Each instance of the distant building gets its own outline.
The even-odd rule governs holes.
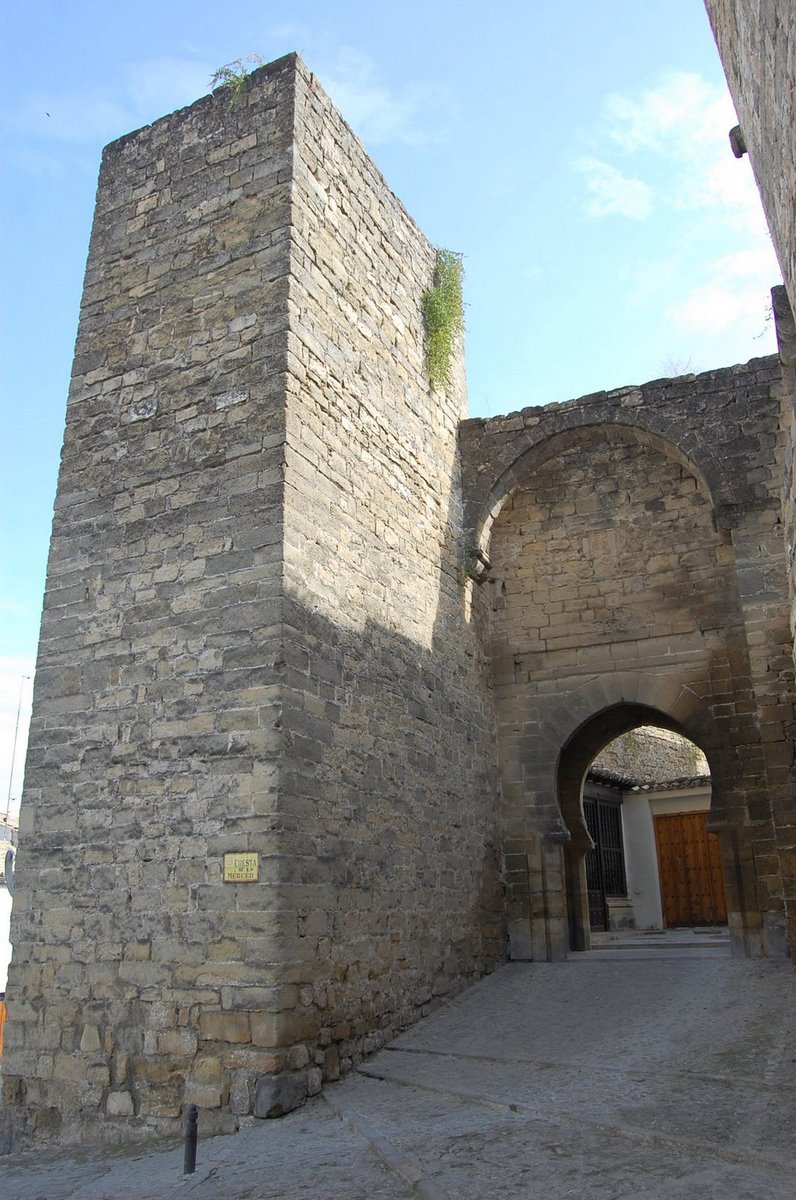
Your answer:
[[[8,966],[11,958],[11,944],[9,936],[12,900],[9,888],[10,879],[6,877],[6,870],[9,859],[13,860],[18,838],[18,820],[14,818],[5,818],[0,821],[0,995],[5,993]]]
[[[707,828],[712,788],[707,760],[694,744],[664,729],[642,727],[610,743],[593,761],[584,785],[584,814],[594,845],[586,858],[590,927],[594,931],[630,928],[658,930],[680,926],[726,925],[727,915],[718,836]]]

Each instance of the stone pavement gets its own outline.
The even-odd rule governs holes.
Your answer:
[[[114,1197],[202,1200],[292,1197],[316,1200],[456,1200],[480,1200],[484,1197],[591,1200],[714,1200],[789,1200],[796,1192],[793,1138],[796,1094],[796,973],[786,964],[732,960],[721,940],[666,936],[646,956],[626,938],[560,964],[509,964],[437,1011],[300,1111],[278,1121],[252,1122],[236,1136],[200,1141],[195,1175],[182,1177],[182,1148],[73,1151],[0,1159],[0,1194],[4,1200],[103,1200]]]

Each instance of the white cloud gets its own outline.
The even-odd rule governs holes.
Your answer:
[[[637,220],[655,210],[656,243],[649,260],[617,265],[638,275],[631,283],[647,303],[658,303],[673,337],[691,346],[696,338],[708,338],[735,357],[773,351],[773,334],[765,318],[770,286],[780,277],[748,159],[738,162],[732,155],[726,133],[737,122],[727,89],[694,73],[669,73],[655,85],[635,95],[608,95],[592,139],[601,157],[582,158],[574,164],[585,184],[580,200],[583,211],[596,218],[613,213]]]
[[[642,180],[625,175],[614,166],[591,157],[583,157],[575,164],[577,169],[584,177],[588,194],[585,204],[586,212],[592,216],[599,217],[615,214],[635,220],[644,220],[651,213],[653,205],[653,194],[651,188]]]
[[[606,98],[604,110],[609,137],[626,152],[646,149],[669,155],[674,147],[678,156],[697,157],[705,146],[714,146],[719,130],[726,146],[726,132],[736,121],[730,97],[725,88],[712,84],[695,73],[673,72],[664,76],[659,84],[642,92],[638,99],[613,93]]]
[[[193,58],[165,55],[127,64],[113,93],[96,90],[37,91],[28,94],[4,120],[8,128],[28,136],[71,143],[111,140],[180,106],[188,105],[211,89],[211,76],[217,66]],[[371,145],[392,142],[416,144],[428,138],[427,112],[433,112],[435,129],[450,102],[444,91],[434,84],[409,84],[398,90],[388,87],[380,77],[371,58],[349,46],[319,57],[328,64],[317,72],[328,92],[356,133]],[[282,36],[301,34],[301,26],[280,29]]]
[[[761,314],[759,301],[748,293],[742,293],[727,286],[717,279],[713,279],[693,290],[682,303],[666,313],[669,319],[690,332],[710,336],[717,336],[728,331],[742,321],[747,324],[756,314],[759,321]]]
[[[636,96],[613,94],[606,97],[595,141],[599,141],[602,157],[602,166],[626,175],[631,164],[633,179],[644,184],[651,202],[680,211],[704,210],[718,214],[737,228],[761,229],[760,204],[748,162],[737,162],[731,154],[726,133],[736,120],[728,92],[723,86],[716,85],[693,73],[669,73],[657,85]],[[583,205],[591,215],[604,215],[604,211],[593,203],[591,178],[587,176],[588,193]]]
[[[766,329],[766,310],[771,282],[777,278],[777,263],[769,245],[759,247],[743,249],[722,257],[709,264],[706,279],[690,290],[683,300],[666,312],[666,319],[683,332],[714,337],[733,332],[744,338],[762,341],[758,353],[773,350],[773,330]]]
[[[756,240],[765,239],[768,235],[764,214],[752,172],[747,160],[739,164],[722,145],[718,153],[692,165],[680,188],[671,198],[671,204],[684,210],[713,212],[719,216],[723,223],[740,233],[746,233]]]
[[[438,121],[440,105],[444,105],[444,97],[438,88],[430,85],[408,85],[399,93],[392,91],[379,79],[373,61],[361,52],[345,47],[337,53],[333,61],[318,73],[323,85],[348,122],[363,141],[374,145],[389,142],[416,144],[427,140],[428,134],[424,127],[424,110],[431,107]]]
[[[725,281],[736,280],[761,279],[770,280],[772,271],[777,268],[773,251],[770,247],[762,246],[754,248],[737,250],[715,261],[713,269],[717,276]]]

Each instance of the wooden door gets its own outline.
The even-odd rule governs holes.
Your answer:
[[[727,917],[718,836],[707,831],[707,812],[657,815],[654,820],[664,921],[666,927],[726,924]]]

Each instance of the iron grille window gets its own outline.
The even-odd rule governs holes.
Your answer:
[[[601,861],[603,888],[606,895],[613,896],[626,896],[627,892],[622,833],[620,805],[604,801],[598,801],[597,808],[598,835],[596,839],[599,857]]]
[[[620,803],[594,797],[586,797],[584,801],[584,813],[589,832],[595,844],[586,857],[586,867],[591,929],[606,929],[605,896],[627,896],[627,886],[624,857]]]

